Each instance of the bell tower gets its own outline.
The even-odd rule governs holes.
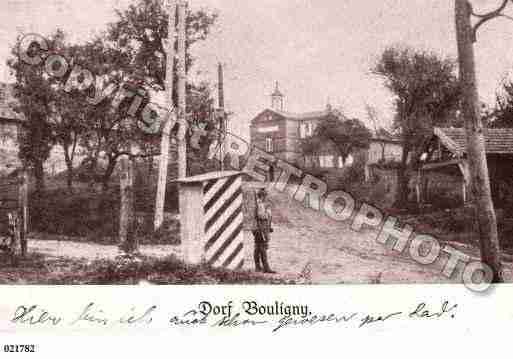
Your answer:
[[[271,96],[272,103],[271,104],[271,108],[274,110],[279,111],[283,111],[284,109],[284,96],[279,89],[279,85],[276,81],[275,88],[275,89]]]

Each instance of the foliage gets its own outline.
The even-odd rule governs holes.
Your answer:
[[[108,40],[114,42],[123,54],[131,54],[131,60],[130,67],[138,72],[139,76],[145,80],[145,84],[156,90],[165,90],[166,62],[167,56],[165,42],[168,35],[168,16],[160,0],[139,0],[136,4],[131,5],[124,11],[117,10],[117,20],[109,25],[107,36]],[[217,14],[201,10],[194,11],[188,10],[186,17],[187,44],[188,49],[197,42],[205,40],[217,18]],[[188,51],[186,62],[187,71],[191,68],[194,60]],[[176,69],[175,65],[175,85],[177,84]]]
[[[38,253],[29,254],[26,258],[22,258],[15,267],[0,254],[0,284],[26,284],[53,285],[57,284],[78,285],[83,284],[98,285],[113,284],[124,285],[131,285],[144,283],[161,285],[178,284],[278,284],[295,284],[294,280],[287,280],[249,271],[236,271],[214,268],[204,265],[189,265],[172,256],[160,259],[149,257],[142,257],[134,260],[123,258],[97,260],[92,262],[84,259],[50,258]]]
[[[395,96],[396,116],[394,122],[394,127],[400,130],[408,144],[413,145],[418,142],[419,137],[430,133],[433,126],[450,124],[456,125],[455,121],[460,99],[461,88],[455,72],[456,68],[454,60],[450,59],[441,59],[436,54],[415,50],[411,48],[391,47],[384,51],[372,71],[383,78],[386,86]]]
[[[408,157],[412,151],[415,155],[413,159],[419,158],[418,153],[424,142],[431,134],[434,126],[459,125],[458,109],[460,104],[461,88],[459,81],[455,73],[456,67],[455,62],[451,59],[442,59],[435,54],[406,47],[389,47],[383,53],[372,70],[374,74],[383,78],[386,87],[393,93],[396,112],[394,126],[401,134],[403,142],[402,168],[400,172],[400,184],[398,204],[407,202],[407,185],[408,179],[406,173]],[[416,161],[412,161],[413,166]]]
[[[485,117],[491,118],[488,122],[489,127],[500,128],[513,128],[513,81],[507,79],[502,85],[501,91],[498,92],[496,96],[496,102],[495,107],[493,111],[490,115]]]
[[[327,143],[333,144],[338,153],[344,160],[357,149],[362,148],[368,148],[372,134],[359,119],[342,119],[333,114],[321,121],[317,127],[313,136],[304,140],[302,144],[303,152],[307,155],[313,155],[319,153]]]
[[[22,162],[34,170],[38,193],[44,189],[44,177],[43,164],[49,156],[55,139],[50,122],[54,112],[52,105],[57,97],[54,85],[56,80],[51,78],[44,70],[44,66],[34,66],[26,63],[19,58],[16,46],[12,50],[12,56],[7,62],[16,80],[14,87],[14,96],[17,101],[13,106],[13,110],[22,115],[25,119],[23,129],[20,138],[19,153],[18,155]],[[64,35],[62,31],[58,30],[48,38],[49,49],[59,53],[62,49],[62,42]]]

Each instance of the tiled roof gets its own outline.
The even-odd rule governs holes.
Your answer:
[[[15,100],[13,96],[13,86],[10,84],[0,83],[0,120],[17,121],[23,120],[23,116],[17,113],[11,108],[10,104],[14,102]]]
[[[513,128],[498,128],[494,129],[485,129],[486,152],[490,154],[513,154]],[[465,128],[435,128],[434,133],[448,150],[456,154],[460,155],[466,152],[467,139]]]

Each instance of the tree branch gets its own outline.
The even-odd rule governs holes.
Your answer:
[[[510,0],[503,0],[502,4],[495,10],[487,13],[482,14],[478,14],[474,12],[470,3],[469,4],[471,14],[480,20],[473,26],[472,33],[472,37],[474,43],[477,38],[477,32],[479,28],[487,22],[495,18],[500,17],[505,17],[509,18],[509,16],[502,14],[507,5]]]

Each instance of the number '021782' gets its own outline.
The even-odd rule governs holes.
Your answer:
[[[8,345],[8,344],[3,346],[3,351],[9,353],[21,353],[25,352],[26,353],[31,352],[35,352],[35,345]]]

